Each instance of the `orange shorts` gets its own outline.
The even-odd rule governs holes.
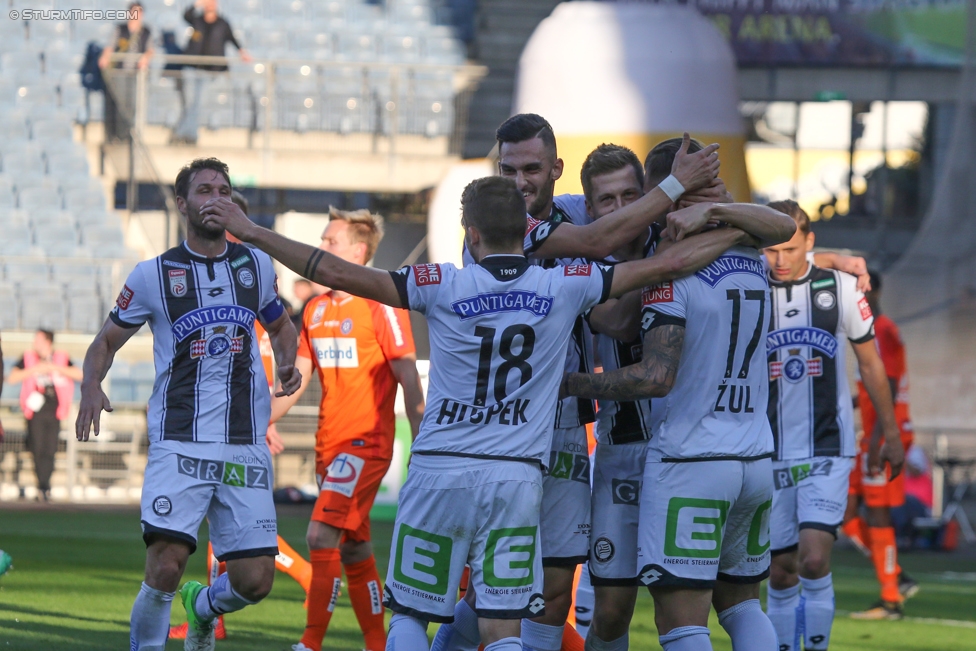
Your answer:
[[[360,542],[370,541],[370,527],[369,514],[382,480],[389,468],[392,460],[364,458],[347,451],[341,451],[329,460],[316,460],[316,476],[320,489],[311,519],[344,530],[344,539]]]
[[[862,497],[866,506],[871,508],[896,507],[903,506],[905,499],[904,472],[900,474],[893,480],[889,481],[890,469],[886,467],[884,474],[872,477],[867,474],[867,452],[862,448],[858,453],[850,477],[849,495]]]

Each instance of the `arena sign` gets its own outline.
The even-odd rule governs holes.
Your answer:
[[[954,67],[961,65],[965,44],[966,4],[960,0],[688,0],[676,3],[670,0],[649,0],[656,4],[689,4],[710,19],[729,40],[740,67],[787,66],[843,66],[866,67],[910,66]]]

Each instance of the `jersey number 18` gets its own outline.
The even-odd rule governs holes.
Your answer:
[[[508,327],[502,332],[497,352],[503,361],[495,370],[493,397],[497,403],[504,401],[508,394],[507,387],[509,373],[516,368],[519,372],[519,386],[524,385],[532,376],[532,366],[527,362],[534,349],[536,336],[534,331],[529,325],[517,324]],[[474,405],[484,406],[487,400],[488,388],[491,381],[493,352],[495,345],[496,328],[477,326],[474,333],[481,341],[475,398]],[[518,352],[512,351],[516,337],[522,337]]]

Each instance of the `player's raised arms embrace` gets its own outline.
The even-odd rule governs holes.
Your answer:
[[[424,313],[429,321],[432,353],[428,405],[414,448],[410,476],[402,489],[386,588],[387,603],[394,612],[388,649],[427,649],[426,626],[429,621],[451,621],[454,610],[453,598],[465,564],[472,566],[470,591],[477,593],[480,635],[488,650],[520,650],[519,619],[538,613],[542,603],[538,525],[543,465],[547,463],[553,419],[565,351],[576,315],[611,296],[698,269],[732,244],[748,239],[742,231],[727,229],[682,242],[655,259],[622,264],[612,269],[595,264],[546,269],[528,264],[523,253],[525,202],[512,181],[494,177],[473,182],[464,192],[462,218],[467,245],[478,264],[460,270],[449,264],[418,265],[393,272],[363,268],[253,225],[232,203],[217,198],[204,208],[207,218],[259,247],[312,280],[397,307],[407,307]]]

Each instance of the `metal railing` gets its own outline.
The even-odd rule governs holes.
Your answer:
[[[483,66],[416,63],[350,62],[303,59],[256,59],[247,63],[235,58],[185,55],[155,55],[149,68],[136,69],[137,54],[113,54],[112,61],[123,66],[106,71],[106,82],[119,88],[121,80],[135,78],[135,83],[125,82],[126,92],[135,94],[134,101],[118,101],[118,106],[132,105],[133,127],[144,135],[150,126],[172,128],[171,141],[195,141],[198,127],[241,130],[243,137],[222,136],[220,145],[262,150],[269,157],[272,150],[287,149],[385,154],[453,155],[459,153],[466,130],[470,98],[487,69]],[[412,136],[415,142],[405,146],[403,138]]]

